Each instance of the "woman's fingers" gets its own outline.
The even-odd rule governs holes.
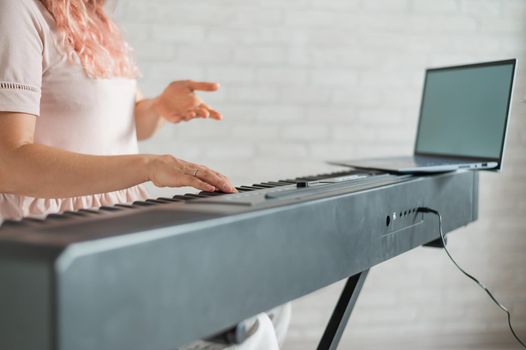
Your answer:
[[[203,107],[197,107],[195,111],[197,117],[206,118],[208,118],[210,115],[209,110]]]
[[[182,175],[180,180],[182,184],[190,186],[203,191],[213,192],[217,189],[214,186],[199,179],[199,178],[189,175]]]
[[[201,106],[207,109],[208,112],[210,117],[213,119],[218,120],[222,120],[223,118],[223,117],[219,112],[215,110],[205,103],[202,103]]]
[[[223,118],[222,114],[213,109],[209,109],[210,117],[213,119],[218,120],[222,120]]]
[[[233,187],[231,188],[235,191],[233,192],[237,192],[237,191],[234,186],[233,186],[228,178],[224,175],[216,171],[212,170],[211,170],[213,173],[220,177],[225,181]]]
[[[184,115],[184,120],[189,120],[195,118],[209,118],[209,117],[213,119],[220,120],[223,118],[221,114],[204,103],[201,103],[196,107],[187,111]]]
[[[198,82],[190,80],[189,79],[186,83],[187,88],[188,88],[192,91],[198,90],[201,91],[216,91],[220,88],[220,84],[215,82]]]
[[[193,110],[189,110],[191,111],[187,111],[184,115],[184,120],[189,120],[196,117],[197,115],[195,111]]]
[[[175,123],[178,123],[182,121],[188,121],[194,118],[186,114],[182,114],[184,115],[173,115],[164,117],[167,121]]]
[[[224,192],[233,192],[236,190],[229,181],[224,177],[215,173],[215,172],[208,168],[204,166],[196,166],[195,170],[193,170],[193,175],[203,181],[219,189]]]
[[[211,118],[217,120],[224,119],[221,114],[203,102],[201,98],[194,91],[217,91],[221,86],[215,82],[201,82],[190,80],[183,80],[181,81],[175,81],[170,84],[156,100],[155,108],[160,115],[174,123],[181,121],[187,121],[197,117],[202,118]]]
[[[156,186],[163,187],[168,186],[172,187],[191,186],[200,190],[213,192],[218,189],[224,192],[236,192],[235,188],[226,177],[204,166],[187,162],[176,158],[170,155],[155,156],[149,164],[150,165],[149,178]]]

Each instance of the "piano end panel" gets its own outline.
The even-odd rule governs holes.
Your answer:
[[[41,251],[36,252],[31,247],[5,244],[0,246],[0,349],[31,350],[35,349],[48,350],[55,350],[54,306],[54,283],[52,267],[54,259]]]

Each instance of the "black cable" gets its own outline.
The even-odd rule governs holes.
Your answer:
[[[516,333],[512,325],[511,318],[511,314],[508,309],[504,306],[496,299],[491,291],[482,283],[476,278],[470,274],[465,271],[456,261],[452,256],[446,246],[446,242],[445,237],[443,232],[442,221],[442,217],[439,212],[433,209],[425,207],[420,207],[417,211],[424,213],[431,213],[437,215],[439,219],[439,229],[440,235],[444,249],[447,254],[449,258],[454,264],[462,273],[473,281],[481,288],[485,291],[494,303],[503,311],[507,314],[508,325],[510,330],[512,334],[518,342],[522,347],[526,348],[526,344]]]

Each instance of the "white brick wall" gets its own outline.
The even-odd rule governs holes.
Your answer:
[[[136,53],[143,75],[141,86],[148,95],[158,94],[171,79],[217,80],[222,83],[222,91],[204,96],[226,116],[222,123],[201,120],[166,128],[154,139],[141,145],[145,152],[171,152],[183,158],[208,164],[231,176],[238,185],[328,170],[323,160],[395,154],[412,150],[423,76],[424,67],[512,57],[526,60],[526,0],[233,0],[213,1],[151,0],[117,2],[116,15]],[[483,348],[511,348],[504,317],[474,285],[461,276],[438,250],[418,249],[375,268],[371,274],[344,338],[342,347],[375,348]],[[524,70],[520,65],[504,172],[497,174],[483,174],[481,185],[481,216],[478,222],[458,231],[451,239],[451,249],[461,263],[484,280],[512,310],[517,326],[526,337],[526,220],[523,215],[526,210],[526,83]],[[321,332],[341,286],[334,286],[297,301],[287,349],[312,348]]]

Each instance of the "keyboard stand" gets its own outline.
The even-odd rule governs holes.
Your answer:
[[[349,277],[345,285],[329,321],[323,335],[317,348],[319,350],[336,350],[340,340],[353,309],[369,271],[369,269]]]
[[[424,247],[439,248],[444,248],[444,246],[441,238],[437,238],[439,239],[436,239],[423,245]],[[447,245],[447,236],[444,237],[445,239]]]

